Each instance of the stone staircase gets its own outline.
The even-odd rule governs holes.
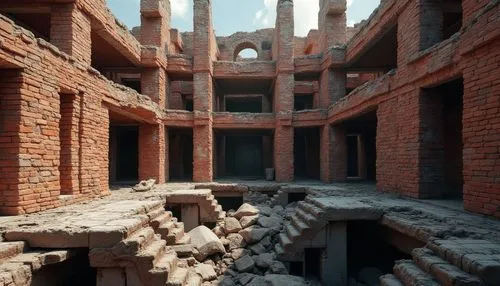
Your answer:
[[[0,242],[0,285],[19,286],[31,285],[33,273],[42,269],[46,266],[58,263],[65,261],[81,252],[81,250],[35,250],[29,249],[26,243],[21,241],[15,242]]]
[[[394,273],[380,277],[381,286],[388,286],[411,285],[500,285],[500,245],[483,240],[465,239],[453,239],[445,240],[433,239],[428,242],[427,247],[414,249],[412,252],[412,260],[403,260],[397,261],[393,269]]]
[[[139,229],[110,248],[95,248],[91,250],[89,256],[92,267],[98,268],[98,285],[108,285],[109,281],[113,281],[113,285],[122,286],[135,285],[152,286],[169,285],[167,286],[202,285],[201,277],[188,268],[179,267],[179,259],[174,247],[181,245],[189,245],[191,239],[188,234],[184,233],[184,225],[162,207],[151,210],[147,215],[147,222]],[[117,277],[122,277],[122,281],[116,281]],[[116,275],[117,268],[121,274]]]
[[[295,214],[293,214],[289,223],[285,224],[285,230],[279,234],[279,243],[275,245],[275,250],[278,256],[286,260],[289,254],[300,251],[300,244],[308,240],[312,239],[314,235],[324,227],[329,222],[322,219],[322,216],[325,211],[321,207],[314,203],[310,198],[306,198],[306,200],[299,202]]]
[[[178,190],[164,194],[166,201],[166,205],[178,205],[195,204],[199,206],[200,212],[200,217],[201,223],[208,223],[206,222],[214,223],[225,218],[225,213],[220,205],[215,198],[210,189],[193,189],[191,190]]]
[[[284,229],[279,236],[279,242],[275,246],[275,251],[280,259],[293,261],[301,258],[301,255],[305,247],[323,248],[327,246],[323,231],[326,225],[334,221],[367,220],[378,220],[382,215],[382,211],[353,199],[330,197],[324,198],[307,196],[304,201],[298,202],[296,211],[291,217],[290,222],[286,224]]]

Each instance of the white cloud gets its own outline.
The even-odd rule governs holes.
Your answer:
[[[170,0],[171,4],[171,9],[173,18],[174,17],[178,17],[182,18],[186,17],[188,13],[189,5],[188,0]]]
[[[347,0],[347,7],[350,7],[354,1],[355,0]]]

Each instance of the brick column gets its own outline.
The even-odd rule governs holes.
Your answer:
[[[193,102],[194,108],[193,149],[193,180],[196,182],[209,182],[213,180],[214,167],[213,158],[213,151],[214,145],[212,125],[213,97],[212,60],[213,51],[217,48],[211,43],[215,42],[212,27],[210,0],[194,0],[194,31],[193,39],[197,46],[193,53]]]
[[[141,74],[141,93],[150,97],[152,101],[158,104],[162,108],[166,107],[166,100],[167,76],[165,70],[161,67],[153,67],[151,68],[143,68]]]
[[[320,128],[320,153],[321,151],[320,160],[320,177],[323,182],[328,183],[332,183],[333,173],[332,151],[333,149],[333,128],[328,124]]]
[[[80,99],[77,95],[71,94],[60,94],[60,109],[61,117],[59,125],[60,155],[60,166],[59,164],[61,195],[67,195],[78,194],[80,191],[79,175],[80,155],[79,128],[80,130]]]
[[[153,178],[160,184],[165,182],[167,173],[168,164],[165,164],[167,155],[168,153],[166,141],[165,126],[162,124],[155,125],[145,124],[139,126],[139,180],[145,180]]]
[[[332,46],[345,44],[346,40],[346,14],[347,4],[346,0],[320,0],[320,9],[318,17],[318,23],[320,39],[320,47],[322,51],[325,51]]]
[[[69,4],[56,4],[51,6],[51,19],[50,42],[64,52],[89,65],[91,64],[92,45],[91,40],[91,21],[89,17],[79,10],[75,3]]]
[[[345,71],[326,69],[322,71],[320,82],[320,88],[321,94],[319,102],[319,107],[326,109],[332,104],[336,102],[345,96],[346,90],[346,83],[347,79]]]
[[[277,6],[276,34],[278,47],[276,56],[277,62],[277,75],[275,85],[274,103],[277,116],[276,127],[274,137],[274,164],[276,181],[283,182],[293,181],[294,177],[294,156],[293,152],[294,146],[294,130],[292,124],[292,114],[294,102],[294,90],[295,86],[294,73],[294,19],[293,2],[284,0],[279,0]]]
[[[170,20],[171,16],[170,7],[170,1],[158,0],[141,0],[141,44],[147,46],[155,46],[158,50],[158,54],[162,57],[169,52],[170,34]],[[169,80],[164,68],[160,66],[153,66],[142,69],[141,78],[141,93],[147,95],[162,108],[167,108],[167,100],[166,96]]]

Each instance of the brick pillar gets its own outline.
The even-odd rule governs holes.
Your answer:
[[[141,44],[160,48],[162,53],[161,54],[169,53],[170,33],[170,21],[171,17],[170,0],[141,0]]]
[[[162,124],[157,125],[143,124],[139,126],[139,180],[145,180],[153,178],[160,184],[166,182],[166,177],[168,165],[164,163],[167,162],[166,157],[168,153],[166,141],[165,126]]]
[[[320,88],[321,94],[319,102],[319,107],[326,109],[332,104],[336,102],[345,96],[346,90],[346,83],[347,79],[345,71],[335,70],[330,69],[326,69],[321,73],[320,84]]]
[[[322,181],[326,183],[331,183],[333,179],[333,164],[332,160],[333,142],[334,137],[333,136],[333,128],[328,124],[320,128],[320,153],[321,151],[320,160],[320,176]]]
[[[51,6],[51,21],[50,42],[66,53],[89,65],[91,64],[92,45],[91,40],[91,21],[89,17],[79,10],[75,3],[68,4],[56,4]]]
[[[293,181],[294,177],[294,156],[293,152],[294,146],[294,130],[292,124],[292,114],[294,102],[294,90],[295,86],[294,73],[294,19],[293,2],[284,0],[279,0],[277,6],[277,18],[276,23],[277,43],[278,47],[276,56],[277,62],[277,75],[275,83],[274,108],[277,115],[276,126],[274,137],[274,164],[276,181],[283,182]]]
[[[141,74],[141,93],[150,97],[152,101],[158,104],[161,108],[166,107],[166,96],[167,80],[167,76],[165,70],[161,67],[153,67],[149,68],[143,68]]]
[[[194,0],[194,28],[193,39],[197,46],[193,53],[193,102],[194,108],[193,149],[193,180],[196,182],[209,182],[213,180],[214,167],[213,152],[214,145],[212,125],[213,98],[212,59],[213,52],[216,48],[211,44],[215,41],[212,28],[211,11],[211,7],[210,0]]]
[[[76,194],[80,192],[79,176],[80,154],[79,132],[80,128],[80,98],[73,94],[60,94],[60,109],[61,117],[59,127],[60,149],[60,166],[59,164],[61,194],[66,195]]]
[[[331,127],[330,149],[331,171],[331,179],[334,181],[345,181],[347,177],[347,140],[345,128],[337,125]]]
[[[170,1],[166,0],[141,0],[141,44],[145,46],[153,46],[160,50],[158,54],[162,56],[169,53],[170,33],[170,20],[171,16],[170,5]],[[147,95],[162,108],[168,108],[168,101],[166,97],[169,82],[168,77],[163,67],[159,66],[150,67],[144,68],[141,74],[141,93]]]
[[[347,4],[346,0],[320,0],[320,9],[318,17],[318,23],[320,38],[320,47],[322,51],[326,51],[332,46],[345,44],[346,40],[346,14]]]

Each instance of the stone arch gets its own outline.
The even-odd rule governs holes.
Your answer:
[[[237,61],[237,58],[238,56],[241,52],[242,51],[246,49],[251,49],[255,51],[257,55],[256,60],[257,58],[257,60],[261,58],[261,52],[258,45],[249,41],[245,41],[236,45],[233,54],[233,61]]]

